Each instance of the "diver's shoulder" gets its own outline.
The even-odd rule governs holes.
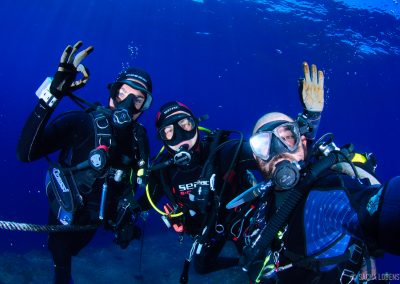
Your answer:
[[[363,180],[358,179],[353,176],[347,175],[347,174],[331,170],[327,172],[316,181],[313,186],[314,188],[318,187],[319,188],[341,188],[354,187],[354,186],[358,187],[363,185],[365,186]]]

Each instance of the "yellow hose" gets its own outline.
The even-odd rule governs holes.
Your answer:
[[[168,214],[164,212],[157,207],[152,200],[150,196],[148,184],[146,186],[146,195],[149,202],[155,211],[164,216],[169,216],[167,217],[173,218],[178,217],[183,215],[183,212],[176,213],[172,214]],[[211,130],[208,129],[200,126],[199,125],[198,129],[205,132],[210,133],[211,133]],[[157,159],[164,149],[164,145],[160,150],[156,157],[156,159]]]
[[[162,211],[158,208],[157,207],[153,202],[150,196],[148,183],[146,186],[146,195],[149,202],[155,211],[156,211],[160,214],[172,218],[178,217],[183,215],[183,212],[176,213],[172,214],[168,214]]]

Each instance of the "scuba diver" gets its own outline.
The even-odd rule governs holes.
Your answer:
[[[153,207],[162,215],[162,219],[168,227],[173,227],[182,241],[185,233],[193,237],[194,241],[189,255],[184,262],[184,268],[180,279],[181,283],[187,283],[189,266],[193,258],[196,271],[202,274],[233,266],[238,264],[238,258],[226,258],[218,257],[226,241],[233,240],[240,254],[243,244],[242,231],[244,216],[251,215],[253,208],[249,206],[239,206],[233,210],[228,210],[224,207],[228,201],[248,187],[254,179],[248,169],[256,169],[256,164],[254,160],[250,146],[240,133],[235,131],[219,130],[211,131],[198,126],[203,117],[198,118],[194,115],[190,108],[180,102],[175,101],[164,104],[157,113],[156,124],[158,136],[163,142],[166,152],[160,152],[151,169],[146,193],[149,202],[143,197],[139,200],[142,210],[147,210]],[[304,113],[298,119],[307,131],[311,140],[315,135],[323,106],[323,83],[318,85],[310,79],[310,71],[307,63],[303,63],[305,79],[301,81],[300,95],[304,108]],[[163,196],[167,196],[168,202],[164,207],[164,211],[158,209],[155,205]],[[203,130],[208,133],[202,138],[199,130]],[[240,138],[234,139],[229,136],[236,133]],[[312,65],[312,72],[317,73],[316,65]]]
[[[356,156],[352,144],[339,148],[334,144],[332,134],[325,135],[316,142],[312,151],[307,148],[307,141],[297,122],[285,114],[276,112],[264,115],[256,123],[250,143],[256,162],[266,181],[248,191],[246,195],[250,196],[252,191],[263,192],[249,226],[246,230],[244,254],[241,260],[242,269],[248,273],[252,283],[349,283],[374,279],[373,267],[367,262],[362,275],[361,269],[370,256],[378,256],[385,252],[400,255],[400,247],[398,241],[400,237],[399,217],[400,191],[400,177],[393,178],[384,185],[379,184],[374,175],[374,162],[370,155]],[[370,165],[364,168],[356,166],[360,161]]]
[[[52,80],[48,78],[36,92],[39,100],[24,126],[18,143],[17,156],[20,161],[29,162],[45,157],[50,163],[46,179],[46,192],[49,200],[50,210],[48,223],[52,225],[93,225],[93,229],[70,232],[49,232],[48,247],[53,257],[55,276],[54,283],[72,283],[71,270],[72,256],[76,256],[82,248],[86,246],[95,234],[96,226],[103,224],[105,228],[113,231],[115,235],[114,241],[123,248],[126,248],[131,240],[140,236],[140,229],[135,225],[140,209],[133,197],[136,186],[136,174],[140,169],[145,170],[148,164],[149,146],[145,128],[136,121],[143,111],[149,108],[152,100],[152,81],[147,72],[137,68],[128,68],[123,70],[109,87],[110,94],[108,107],[91,104],[76,96],[71,92],[84,86],[88,79],[88,70],[80,62],[94,50],[91,46],[78,53],[83,42],[78,42],[73,46],[67,46],[62,55],[58,69]],[[85,102],[92,106],[87,111],[72,111],[63,113],[49,122],[51,116],[59,102],[67,96],[79,103]],[[57,162],[51,160],[47,155],[59,151]],[[82,79],[76,81],[78,73],[82,73]]]

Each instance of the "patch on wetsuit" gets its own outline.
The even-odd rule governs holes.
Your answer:
[[[370,215],[372,216],[378,209],[381,196],[383,189],[383,187],[381,187],[381,189],[373,196],[369,199],[368,203],[366,208]]]

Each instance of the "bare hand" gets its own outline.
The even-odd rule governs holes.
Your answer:
[[[309,111],[318,112],[322,112],[324,105],[324,75],[321,70],[317,72],[317,68],[316,65],[312,64],[312,72],[310,77],[310,71],[307,62],[303,62],[304,78],[300,80],[299,92],[301,97],[301,101],[305,109]]]

